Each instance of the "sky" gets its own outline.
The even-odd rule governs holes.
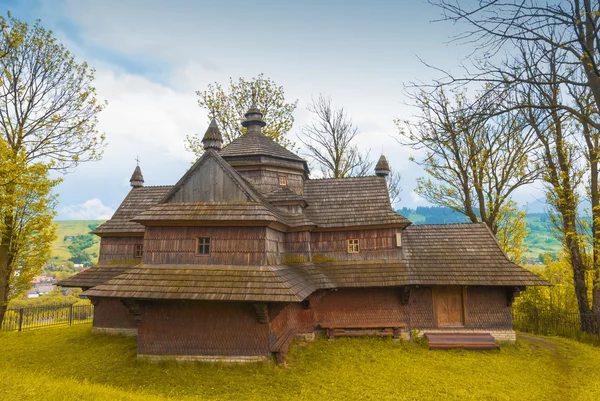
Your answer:
[[[108,106],[100,114],[98,128],[108,139],[101,161],[81,164],[76,170],[66,175],[57,189],[59,200],[57,219],[108,219],[130,189],[129,180],[139,158],[146,185],[173,185],[196,158],[183,147],[186,134],[204,134],[208,126],[207,112],[198,106],[196,92],[216,82],[226,85],[230,77],[250,79],[262,73],[284,88],[288,101],[298,100],[291,140],[311,118],[306,108],[312,97],[322,94],[331,96],[335,105],[345,108],[359,129],[357,145],[370,151],[374,161],[383,153],[402,176],[402,199],[395,207],[413,207],[430,205],[414,192],[417,177],[425,175],[421,168],[408,159],[419,154],[397,142],[398,130],[393,119],[409,119],[416,114],[404,87],[412,82],[429,82],[438,75],[419,60],[456,70],[470,49],[448,40],[461,28],[445,22],[432,22],[441,16],[436,8],[421,0],[378,1],[255,1],[51,0],[0,0],[1,7],[23,21],[34,22],[37,18],[80,60],[96,68],[95,86],[99,97],[108,101]],[[529,212],[544,210],[541,183],[517,191],[514,199]],[[306,156],[301,148],[298,154]]]

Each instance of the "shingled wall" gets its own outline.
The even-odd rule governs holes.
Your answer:
[[[135,245],[143,244],[145,239],[141,236],[115,237],[110,237],[102,237],[100,243],[99,264],[116,261],[130,261],[135,260]],[[138,258],[138,260],[142,260]]]
[[[142,357],[150,355],[158,356],[163,355],[183,356],[187,359],[205,359],[214,360],[225,359],[234,360],[238,357],[253,357],[257,359],[269,357],[269,324],[258,322],[254,308],[251,303],[233,302],[197,302],[171,301],[153,302],[147,301],[145,305],[138,331],[138,355]]]
[[[96,298],[93,300],[94,304],[94,310],[93,331],[98,332],[114,334],[121,334],[134,335],[137,328],[137,323],[126,307],[121,303],[119,299],[111,298]]]
[[[439,329],[434,319],[431,287],[412,288],[409,304],[402,304],[401,288],[371,288],[318,291],[309,297],[309,307],[305,308],[301,303],[270,304],[268,309],[269,323],[259,323],[256,311],[250,302],[167,301],[145,301],[138,331],[138,354],[142,357],[158,358],[169,355],[184,359],[235,360],[246,358],[262,359],[268,357],[270,345],[289,328],[294,328],[298,334],[311,334],[323,323],[351,324],[372,323],[406,324],[407,329],[416,329],[422,332],[453,331],[484,331],[508,333],[512,332],[512,323],[510,309],[506,302],[506,292],[505,288],[468,287],[466,300],[467,316],[464,328]],[[110,325],[109,319],[100,314],[98,324]]]

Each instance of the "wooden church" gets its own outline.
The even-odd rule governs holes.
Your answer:
[[[61,282],[62,287],[82,287],[95,306],[93,332],[138,335],[138,357],[237,361],[264,360],[274,355],[281,359],[294,337],[369,335],[408,338],[412,333],[466,335],[476,333],[488,335],[497,342],[515,342],[510,306],[514,298],[525,286],[548,285],[545,281],[508,260],[485,224],[415,225],[392,209],[385,181],[390,168],[382,155],[371,177],[310,180],[307,162],[262,134],[264,123],[261,111],[252,106],[242,124],[248,132],[224,147],[219,129],[213,120],[203,139],[205,152],[174,186],[145,186],[139,165],[131,178],[132,188],[112,218],[94,231],[101,239],[98,265]]]

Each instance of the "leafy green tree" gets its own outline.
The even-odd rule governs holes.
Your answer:
[[[31,277],[39,272],[49,256],[50,244],[55,235],[55,227],[52,222],[55,199],[50,190],[60,181],[47,178],[50,170],[66,172],[82,162],[100,159],[105,136],[99,134],[96,128],[96,117],[106,104],[98,101],[93,85],[94,71],[85,63],[78,64],[71,53],[37,22],[31,26],[9,15],[5,18],[0,16],[0,47],[5,53],[0,59],[0,185],[0,325],[8,299],[25,290]]]
[[[240,124],[245,118],[245,114],[252,105],[256,105],[263,114],[263,118],[267,124],[263,131],[265,135],[285,147],[292,147],[293,143],[286,136],[293,126],[294,120],[293,113],[297,106],[297,100],[290,102],[286,101],[283,87],[278,85],[269,78],[265,78],[263,73],[249,80],[240,77],[236,82],[231,77],[228,89],[224,89],[222,85],[218,83],[210,84],[206,90],[196,92],[199,97],[198,104],[207,111],[207,122],[214,117],[223,136],[224,146],[247,132]],[[199,156],[203,153],[202,141],[202,135],[188,135],[186,139],[186,148]]]

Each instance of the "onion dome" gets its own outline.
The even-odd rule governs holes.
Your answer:
[[[267,123],[263,120],[263,114],[254,103],[249,110],[245,114],[246,119],[242,122],[242,126],[247,128],[247,134],[260,134],[262,129]]]
[[[136,188],[143,187],[144,185],[144,179],[140,168],[139,165],[137,165],[131,177],[130,182],[131,187]]]
[[[381,155],[381,156],[375,167],[375,174],[380,177],[387,177],[390,173],[390,167],[388,162],[384,155]]]
[[[221,150],[222,146],[223,139],[216,122],[214,118],[213,118],[202,140],[204,150],[213,149],[217,151]]]

